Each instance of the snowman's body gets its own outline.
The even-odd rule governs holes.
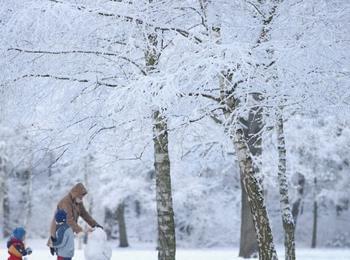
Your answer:
[[[88,242],[84,250],[85,259],[88,260],[110,260],[112,255],[112,251],[111,248],[107,242],[107,238],[106,234],[102,229],[98,228],[95,230],[90,234],[89,233]]]

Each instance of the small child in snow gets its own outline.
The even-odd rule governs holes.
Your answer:
[[[24,242],[26,232],[25,232],[24,228],[20,227],[18,227],[13,230],[12,235],[9,239],[7,243],[8,252],[10,256],[9,256],[8,260],[20,260],[24,259],[21,257],[28,255],[30,255],[32,252],[31,248],[25,248]]]
[[[52,243],[52,245],[56,252],[58,257],[57,260],[71,260],[74,255],[74,234],[72,228],[66,223],[67,219],[67,215],[65,211],[60,209],[58,209],[55,215],[56,226],[56,230],[55,237],[51,237]]]
[[[112,251],[107,241],[107,237],[105,232],[100,228],[96,228],[93,232],[89,234],[88,241],[88,242],[84,250],[85,259],[90,260],[110,260],[112,255]]]

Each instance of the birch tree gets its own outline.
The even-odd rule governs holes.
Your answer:
[[[278,168],[278,177],[280,198],[281,212],[282,216],[282,220],[285,236],[285,259],[290,260],[296,259],[295,252],[295,238],[294,234],[295,232],[295,228],[293,216],[291,208],[289,201],[289,194],[286,163],[287,159],[286,154],[286,149],[284,132],[283,111],[284,109],[280,108],[277,113],[277,123],[276,127],[277,131],[278,147],[277,146],[279,159]]]
[[[176,248],[175,231],[174,216],[172,198],[170,164],[168,145],[168,135],[166,118],[160,113],[162,112],[156,110],[153,114],[154,118],[154,137],[155,161],[156,183],[157,210],[158,214],[158,237],[159,243],[158,260],[175,260]]]
[[[285,259],[295,259],[295,239],[294,235],[295,229],[294,222],[288,196],[288,183],[286,173],[286,152],[283,125],[283,107],[281,105],[277,107],[277,123],[276,127],[277,131],[279,163],[278,164],[278,180],[279,186],[282,221],[285,234]],[[274,18],[278,15],[279,7],[283,1],[281,0],[274,0],[270,8],[263,21],[264,26],[260,34],[260,36],[255,47],[257,47],[261,44],[265,44],[271,42],[271,32],[274,20]],[[266,73],[270,74],[266,80],[268,84],[277,85],[278,75],[274,64],[276,63],[274,55],[275,52],[274,47],[266,47],[266,60],[261,66]]]

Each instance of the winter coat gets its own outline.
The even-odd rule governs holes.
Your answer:
[[[55,238],[53,242],[53,248],[55,248],[57,255],[57,256],[65,258],[72,258],[74,255],[74,234],[72,228],[66,223],[65,223],[57,225],[56,235]]]
[[[24,245],[23,241],[19,240],[15,238],[10,238],[10,239],[7,243],[8,252],[10,256],[9,256],[8,260],[22,260],[22,257],[27,255],[27,252]]]
[[[74,200],[78,197],[82,197],[87,194],[87,190],[82,183],[78,183],[78,184],[74,186],[68,194],[58,203],[57,208],[65,210],[67,214],[67,224],[73,229],[74,233],[78,233],[84,230],[77,224],[78,218],[81,217],[92,227],[96,226],[97,223],[90,215],[86,210],[82,202],[78,203]],[[50,230],[51,236],[55,236],[56,228],[56,223],[54,218],[51,224],[51,228]]]

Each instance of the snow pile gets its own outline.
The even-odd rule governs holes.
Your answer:
[[[112,250],[110,246],[109,245],[108,246],[106,233],[105,233],[102,229],[98,228],[95,230],[90,234],[89,235],[88,242],[84,250],[84,253],[85,259],[90,260],[110,260],[112,255]]]

